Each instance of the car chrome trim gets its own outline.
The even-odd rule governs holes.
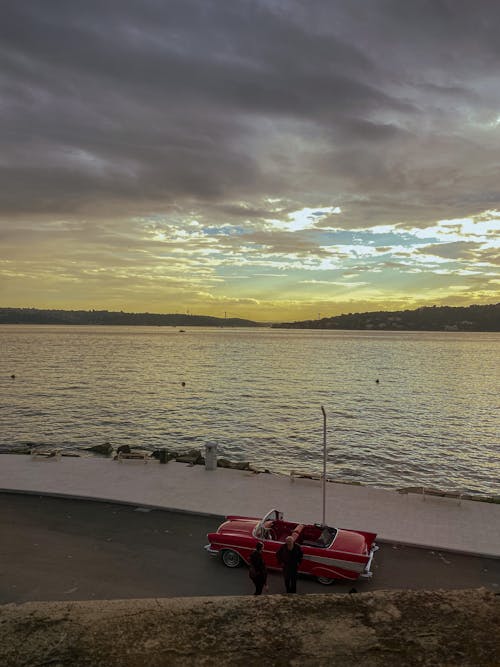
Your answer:
[[[214,556],[218,555],[219,552],[217,550],[213,549],[211,544],[206,544],[208,545],[204,545],[204,548],[209,554]]]
[[[305,554],[304,553],[303,560],[307,560],[332,568],[338,568],[349,571],[361,573],[365,570],[365,563],[361,563],[320,556]]]
[[[371,566],[373,559],[373,557],[376,551],[379,550],[379,546],[374,543],[371,548],[370,553],[369,559],[363,572],[361,573],[360,578],[371,578],[373,574],[371,571]]]
[[[353,556],[365,556],[368,554],[366,553],[354,552],[344,551],[334,548],[332,544],[330,547],[326,547],[325,550],[330,550],[334,551],[339,554],[343,554]],[[321,548],[323,547],[318,547]]]
[[[221,553],[224,550],[230,550],[236,552],[245,563],[247,563],[250,554],[253,550],[253,547],[246,547],[246,546],[217,542],[214,541],[212,545],[216,545],[219,548],[216,550],[208,551],[213,554],[213,551],[217,554]],[[244,552],[248,552],[245,556]]]

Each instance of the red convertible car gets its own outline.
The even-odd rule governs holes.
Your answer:
[[[303,552],[303,558],[298,572],[314,576],[321,584],[330,584],[336,580],[355,580],[360,577],[367,578],[372,576],[371,567],[374,553],[378,548],[374,541],[376,537],[375,533],[334,528],[317,524],[298,524],[294,522],[285,521],[281,512],[273,509],[262,518],[238,516],[227,516],[225,522],[220,525],[216,532],[207,534],[209,543],[204,547],[210,554],[216,556],[220,554],[223,562],[228,567],[237,567],[242,562],[248,563],[250,555],[259,541],[263,543],[263,557],[268,569],[280,569],[275,553],[288,536],[292,536]]]

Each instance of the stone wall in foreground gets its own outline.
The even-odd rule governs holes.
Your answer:
[[[401,591],[343,595],[320,595],[163,599],[12,604],[0,607],[0,664],[4,667],[70,667],[143,667],[209,665],[225,666],[274,665],[365,667],[398,666],[449,666],[492,667],[500,665],[500,597],[482,589],[470,591]]]

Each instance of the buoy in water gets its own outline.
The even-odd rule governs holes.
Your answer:
[[[11,374],[11,378],[14,379],[15,379],[16,375],[15,377],[15,374]]]
[[[186,383],[183,381],[182,383],[181,381],[181,386],[185,387]]]
[[[375,382],[378,384],[379,383],[379,379],[377,378]]]

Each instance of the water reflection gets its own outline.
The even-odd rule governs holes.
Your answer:
[[[329,472],[334,478],[392,487],[421,484],[494,493],[493,471],[499,465],[497,408],[500,336],[496,334],[295,331],[269,330],[188,329],[181,337],[175,328],[2,326],[0,330],[4,373],[0,380],[4,400],[0,414],[2,444],[36,441],[68,446],[97,444],[106,441],[134,446],[179,448],[218,441],[221,455],[248,460],[261,467],[288,473],[292,469],[321,472],[322,421],[319,405],[324,404],[328,412]]]

